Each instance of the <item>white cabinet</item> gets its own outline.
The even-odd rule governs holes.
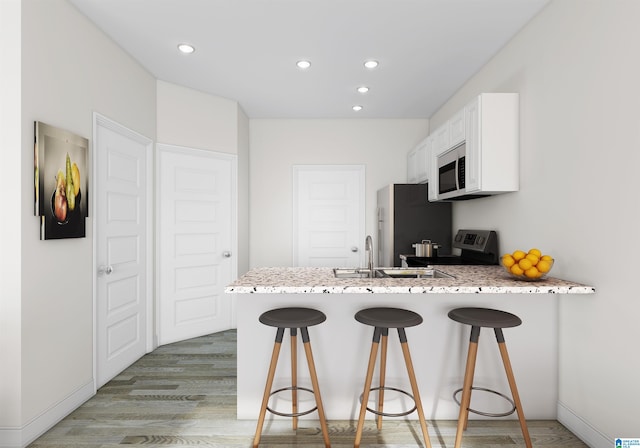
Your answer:
[[[430,167],[431,138],[428,137],[422,141],[412,150],[408,153],[407,160],[407,183],[425,183],[429,181]]]
[[[449,143],[450,147],[456,146],[461,143],[465,140],[465,111],[466,110],[462,109],[448,120],[447,124],[449,131]]]
[[[440,153],[450,147],[450,135],[448,122],[436,129],[431,135],[433,141],[432,148],[432,153]]]
[[[407,155],[407,183],[417,183],[417,148],[413,148]]]
[[[465,172],[467,193],[481,192],[483,194],[494,194],[515,191],[519,190],[519,96],[515,93],[485,93],[478,96],[465,107],[466,159],[466,168]]]
[[[519,95],[515,93],[484,93],[479,95],[432,133],[433,145],[429,163],[430,169],[429,201],[433,201],[464,197],[472,195],[483,196],[519,190]],[[464,155],[464,188],[460,187],[459,191],[445,193],[444,198],[438,192],[438,156],[464,143]]]

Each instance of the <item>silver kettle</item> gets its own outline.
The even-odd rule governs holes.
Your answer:
[[[437,250],[439,247],[437,243],[432,243],[431,240],[424,240],[420,243],[411,244],[414,249],[415,247],[415,256],[420,257],[433,257],[437,256]]]

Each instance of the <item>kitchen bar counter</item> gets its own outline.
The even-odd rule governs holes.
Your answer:
[[[330,268],[259,268],[252,270],[225,288],[234,298],[238,328],[237,395],[237,418],[242,419],[257,419],[275,335],[275,329],[258,323],[259,314],[274,308],[297,306],[314,308],[326,313],[327,320],[309,330],[326,415],[329,420],[347,420],[357,418],[373,329],[354,320],[355,312],[367,307],[395,307],[409,309],[420,314],[425,322],[406,331],[426,416],[430,419],[457,419],[458,407],[452,398],[453,392],[462,385],[470,328],[452,321],[446,314],[453,308],[465,306],[490,307],[514,313],[524,321],[518,328],[505,329],[505,336],[525,413],[526,419],[556,419],[558,406],[558,298],[594,293],[593,287],[552,278],[529,282],[512,279],[498,266],[437,266],[440,271],[453,275],[455,279],[436,278],[432,279],[336,279]],[[509,389],[493,332],[485,328],[481,333],[475,379],[476,386],[494,389],[508,394]],[[386,384],[406,390],[409,386],[396,331],[390,330]],[[289,335],[284,340],[273,389],[290,385]],[[472,404],[474,408],[491,412],[504,412],[504,403],[491,394],[476,393]],[[299,386],[310,387],[304,353],[298,353]],[[391,413],[407,409],[402,396],[388,394],[391,401],[384,405]],[[275,409],[286,412],[290,395],[281,393],[271,399]],[[300,410],[312,407],[312,394],[300,393]],[[302,418],[318,419],[316,412]],[[484,418],[471,413],[470,418]],[[415,412],[407,418],[417,418]]]
[[[347,293],[408,294],[471,293],[496,294],[510,293],[543,294],[551,293],[562,294],[588,294],[596,292],[593,287],[549,277],[534,281],[526,281],[510,278],[501,266],[436,266],[438,270],[454,276],[455,279],[440,278],[426,279],[412,279],[382,278],[370,279],[348,278],[336,279],[331,268],[292,268],[278,267],[258,268],[249,272],[226,288],[226,292],[239,294],[250,293],[272,294],[277,293],[311,294],[320,293]]]

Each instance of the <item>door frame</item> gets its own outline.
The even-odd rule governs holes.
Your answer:
[[[146,289],[147,293],[145,298],[146,320],[145,346],[147,354],[157,347],[157,339],[152,319],[155,293],[153,280],[154,268],[153,258],[154,250],[153,246],[154,238],[153,208],[155,203],[153,184],[154,173],[153,168],[153,152],[154,144],[153,140],[124,126],[117,122],[97,112],[93,112],[92,150],[89,156],[92,169],[92,176],[89,180],[89,187],[92,192],[89,207],[89,215],[93,217],[92,221],[93,243],[93,255],[92,259],[93,269],[92,287],[93,313],[93,374],[94,394],[97,390],[97,322],[98,318],[97,313],[97,271],[98,267],[97,254],[97,240],[98,232],[96,214],[98,168],[97,163],[97,130],[99,126],[109,129],[145,146],[145,166],[147,173],[146,179],[147,203],[145,212],[146,222]]]
[[[165,151],[188,155],[196,153],[205,155],[209,157],[226,160],[231,162],[231,184],[230,188],[231,200],[230,199],[232,221],[231,230],[231,244],[232,258],[234,261],[231,266],[231,274],[232,280],[236,279],[238,274],[238,164],[238,158],[237,154],[230,153],[217,150],[211,150],[170,144],[156,143],[156,152]],[[160,328],[160,308],[159,303],[156,303],[154,315],[155,345],[157,348],[159,342]],[[155,161],[155,191],[160,192],[160,158],[158,154]],[[155,208],[154,221],[157,225],[155,228],[160,225],[160,196],[158,193],[154,199]],[[232,296],[231,301],[231,328],[237,328],[236,305],[236,301]],[[160,258],[161,254],[156,253],[154,264],[155,272],[160,272]],[[157,231],[154,238],[155,246],[159,251],[161,247],[160,235],[161,231]],[[159,290],[160,286],[160,279],[157,277],[154,281],[155,290]],[[154,302],[158,302],[160,296],[155,296]]]
[[[360,180],[359,185],[361,202],[359,212],[359,220],[360,224],[358,230],[363,242],[366,228],[366,165],[362,164],[313,165],[304,164],[302,165],[293,165],[292,176],[292,235],[292,262],[293,266],[298,266],[298,256],[296,242],[298,238],[299,228],[297,212],[298,194],[298,173],[302,171],[338,171],[342,170],[347,171],[358,171],[360,174]],[[360,263],[362,263],[363,256],[363,251],[359,252]]]

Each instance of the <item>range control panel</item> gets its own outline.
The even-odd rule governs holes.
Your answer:
[[[477,252],[488,253],[497,253],[497,235],[495,231],[487,230],[458,230],[458,231],[454,238],[453,247],[465,250],[469,250]]]

